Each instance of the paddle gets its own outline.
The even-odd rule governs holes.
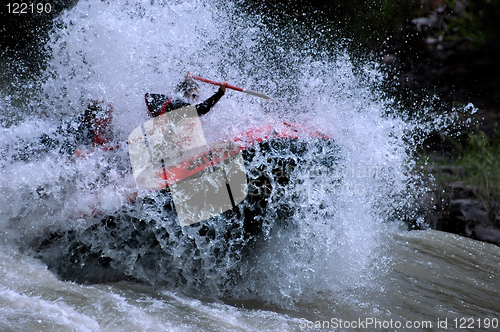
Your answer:
[[[259,97],[265,99],[271,100],[275,102],[277,102],[276,100],[265,94],[256,91],[245,89],[227,84],[226,87],[227,88]],[[200,77],[193,75],[189,72],[188,71],[188,76],[196,80],[198,80],[207,83],[219,86],[220,82],[218,82]]]

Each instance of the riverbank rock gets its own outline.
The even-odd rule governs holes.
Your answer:
[[[431,207],[425,219],[428,225],[432,228],[438,230],[457,234],[478,240],[495,244],[500,246],[500,203],[492,201],[485,202],[476,197],[472,189],[460,183],[451,183],[445,188],[434,189],[429,195],[427,202],[435,202],[435,205]]]

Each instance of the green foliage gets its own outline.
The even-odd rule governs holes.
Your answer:
[[[500,24],[498,24],[498,18],[500,18],[500,0],[483,0],[467,1],[467,6],[461,11],[456,11],[459,0],[448,0],[444,2],[451,12],[445,28],[441,33],[445,39],[452,40],[457,40],[466,39],[472,42],[473,47],[478,46],[483,43],[496,41],[500,33]]]
[[[431,155],[429,160],[435,160],[431,163],[439,169],[446,166],[451,171],[435,174],[436,181],[444,185],[448,185],[452,182],[457,183],[462,183],[471,188],[476,196],[485,201],[489,201],[500,198],[500,130],[496,130],[492,137],[488,137],[485,133],[476,130],[476,132],[465,135],[464,141],[458,158],[453,160],[437,159],[433,159]]]
[[[484,133],[480,132],[474,133],[469,135],[468,144],[468,148],[464,152],[462,157],[457,163],[457,167],[462,167],[467,175],[466,179],[468,183],[478,192],[480,196],[488,197],[492,196],[496,197],[500,197],[500,134],[498,130],[493,138],[488,138]]]

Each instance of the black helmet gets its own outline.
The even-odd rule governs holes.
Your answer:
[[[193,89],[199,89],[199,86],[197,82],[193,79],[189,77],[186,77],[184,81],[178,84],[175,89],[176,92],[188,92]]]

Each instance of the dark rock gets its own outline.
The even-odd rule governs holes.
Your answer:
[[[425,220],[425,224],[418,227],[412,227],[411,221],[408,228],[413,229],[424,229],[427,227],[446,232],[462,235],[470,238],[495,244],[500,246],[500,203],[491,198],[487,201],[480,200],[476,195],[473,188],[461,182],[435,182],[430,177],[426,185],[433,190],[419,198],[418,205]],[[440,174],[442,178],[448,175],[452,178],[462,171],[461,169],[449,166],[441,166],[439,167],[429,167],[428,172],[434,175]]]
[[[488,214],[486,209],[481,202],[469,199],[456,199],[451,201],[450,208],[450,215],[455,215],[457,219],[462,219],[469,222],[480,222],[484,220],[488,220]]]
[[[457,199],[452,199],[443,209],[440,213],[429,216],[428,221],[431,227],[435,229],[465,236],[478,240],[500,245],[500,216],[494,215],[494,219],[491,218],[492,210],[487,208],[484,203],[473,198],[459,198]]]
[[[500,228],[491,226],[475,225],[472,227],[467,227],[467,231],[470,231],[470,238],[498,245],[500,245]]]

